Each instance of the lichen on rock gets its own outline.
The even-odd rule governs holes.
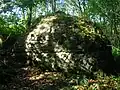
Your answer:
[[[98,70],[98,69],[102,69],[106,71],[107,68],[110,68],[109,65],[114,62],[113,59],[111,51],[110,43],[109,41],[103,34],[99,33],[99,30],[96,30],[92,22],[85,20],[81,18],[63,14],[62,15],[58,14],[56,15],[44,17],[36,27],[26,36],[24,46],[25,44],[25,51],[27,55],[33,62],[37,62],[37,67],[38,65],[40,69],[45,70],[55,71],[70,72],[78,72],[83,71],[89,73],[91,73]]]

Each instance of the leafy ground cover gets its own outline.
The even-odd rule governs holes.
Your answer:
[[[10,82],[5,85],[1,85],[1,90],[120,90],[120,77],[112,76],[113,75],[109,76],[104,76],[98,75],[98,77],[97,78],[93,80],[94,79],[88,79],[85,77],[81,77],[80,75],[74,74],[70,75],[67,77],[65,77],[62,73],[58,72],[41,72],[39,69],[35,68],[27,67],[26,67],[19,69],[18,73],[19,72],[16,76],[12,78]]]

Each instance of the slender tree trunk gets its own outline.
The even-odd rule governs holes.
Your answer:
[[[48,6],[49,8],[48,3],[49,3],[48,0],[46,0],[45,4],[46,2],[46,11],[47,9],[46,13],[48,13]]]
[[[29,13],[28,18],[27,27],[29,30],[30,25],[31,27],[32,15],[32,7],[33,9],[32,4],[29,8]]]
[[[54,13],[56,10],[56,0],[52,0],[52,12]]]
[[[73,17],[75,13],[74,6],[72,12],[73,10],[73,15],[72,13]]]
[[[24,21],[25,19],[25,12],[23,7],[22,9],[22,17]]]
[[[81,2],[82,1],[78,0],[78,2],[80,13],[78,14],[81,14],[82,13]]]

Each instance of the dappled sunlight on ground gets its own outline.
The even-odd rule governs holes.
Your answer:
[[[70,76],[72,77],[66,78],[62,73],[56,72],[40,72],[39,69],[35,68],[32,68],[29,67],[25,68],[21,68],[25,70],[26,71],[21,73],[23,73],[22,77],[21,75],[15,76],[17,77],[15,80],[15,77],[13,81],[10,85],[9,83],[10,87],[11,85],[10,90],[14,90],[18,89],[23,90],[119,90],[118,87],[119,87],[119,83],[117,82],[120,81],[116,79],[112,76],[99,77],[96,79],[95,80],[91,79],[81,79],[77,77],[80,77],[76,75]]]
[[[72,74],[67,76],[69,77],[65,77],[62,73],[58,72],[41,72],[40,69],[33,67],[27,66],[29,67],[23,67],[19,69],[17,75],[14,77],[13,77],[11,81],[5,85],[1,85],[1,86],[0,90],[120,90],[120,78],[110,75],[112,76],[99,76],[95,79],[93,79],[81,78],[81,76],[76,74]]]
[[[45,73],[37,75],[32,76],[28,79],[30,80],[34,80],[45,79],[49,79],[47,78],[52,79],[58,79],[60,76],[58,72],[58,74],[53,72],[45,72]]]

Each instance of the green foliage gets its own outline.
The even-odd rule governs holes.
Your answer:
[[[11,12],[13,8],[14,7],[13,2],[12,0],[1,0],[0,3],[0,13],[2,13],[5,12],[3,13]]]
[[[113,46],[112,49],[112,54],[115,56],[120,56],[120,48],[117,48]]]
[[[19,35],[25,32],[25,29],[23,25],[19,24],[18,25],[16,24],[12,24],[8,22],[7,22],[1,18],[0,19],[0,30],[1,34],[3,34],[10,35],[8,34],[15,35]]]
[[[119,82],[120,78],[120,77],[109,76],[98,78],[94,80],[91,80],[93,79],[87,80],[87,84],[83,83],[85,84],[80,84],[68,86],[65,87],[60,89],[61,90],[119,90],[120,89],[119,84],[120,86],[120,80]]]
[[[0,16],[0,30],[5,29],[5,25],[6,23]]]
[[[120,36],[119,38],[120,32],[119,32],[120,16],[120,12],[119,14],[120,8],[119,9],[120,5],[120,1],[118,0],[110,0],[112,1],[106,0],[89,0],[88,5],[87,11],[87,15],[94,21],[96,22],[100,22],[104,27],[104,31],[103,31],[106,36],[111,40],[112,44],[113,45],[118,48],[119,46],[119,44],[120,40],[119,42]]]

